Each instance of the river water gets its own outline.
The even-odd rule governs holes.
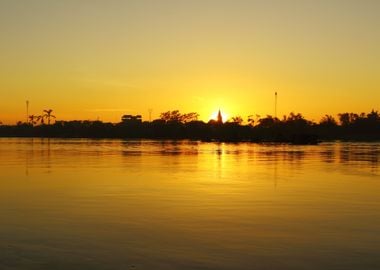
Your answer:
[[[236,144],[183,141],[129,141],[117,140],[2,138],[0,142],[0,269],[170,269],[380,269],[380,143],[325,143],[315,146],[301,146],[240,143]]]

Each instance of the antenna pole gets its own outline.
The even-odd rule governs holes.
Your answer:
[[[154,110],[150,109],[149,110],[149,122],[153,121],[152,120],[152,111]]]
[[[277,118],[277,92],[275,92],[275,118]]]
[[[29,102],[30,101],[26,100],[26,123],[29,123]]]

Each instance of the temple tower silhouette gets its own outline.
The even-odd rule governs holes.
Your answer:
[[[217,117],[217,122],[218,124],[222,124],[223,122],[222,115],[220,109],[219,109]]]

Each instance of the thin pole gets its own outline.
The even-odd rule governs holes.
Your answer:
[[[149,110],[149,122],[151,122],[152,115],[152,111],[154,110],[150,109]]]
[[[30,101],[26,100],[26,123],[29,123],[29,102]]]
[[[277,118],[277,92],[275,92],[275,118]]]

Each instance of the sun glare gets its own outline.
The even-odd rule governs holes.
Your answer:
[[[218,114],[219,110],[217,110],[213,112],[210,117],[210,120],[214,120],[216,121],[218,117]],[[220,110],[221,112],[222,117],[222,121],[225,122],[228,120],[228,116],[224,111]]]

